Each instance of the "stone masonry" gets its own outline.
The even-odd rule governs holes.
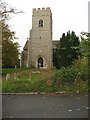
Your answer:
[[[43,8],[33,9],[32,18],[32,29],[30,31],[30,37],[26,46],[28,47],[26,49],[24,46],[24,50],[23,52],[25,53],[24,56],[27,55],[26,60],[25,58],[25,63],[23,59],[22,62],[23,64],[24,62],[24,66],[22,63],[22,66],[27,67],[44,68],[51,68],[53,67],[53,63],[52,61],[53,57],[52,52],[52,14],[50,9],[49,7],[47,8]]]

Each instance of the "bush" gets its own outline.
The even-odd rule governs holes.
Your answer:
[[[79,59],[81,60],[77,60],[73,66],[69,67],[64,67],[59,70],[56,71],[54,75],[52,82],[53,81],[54,88],[55,87],[61,87],[73,85],[79,85],[85,81],[87,82],[89,79],[88,69],[88,65],[86,59]]]
[[[85,81],[88,80],[89,76],[88,72],[89,74],[88,69],[88,59],[83,57],[81,58],[80,58],[74,62],[74,67],[77,68],[80,74],[80,78]]]
[[[61,91],[74,92],[81,91],[79,92],[86,91],[88,90],[88,86],[87,83],[89,82],[85,80],[87,80],[85,76],[83,75],[83,78],[82,75],[83,74],[86,74],[84,71],[86,71],[85,68],[81,69],[79,69],[76,67],[69,67],[71,68],[67,67],[69,68],[63,68],[59,70],[55,70],[51,71],[47,70],[39,70],[40,73],[38,73],[38,70],[36,73],[32,74],[32,77],[30,77],[30,73],[28,71],[24,72],[23,71],[17,74],[16,79],[12,79],[14,78],[12,77],[6,81],[3,79],[2,86],[2,92],[52,92]],[[90,89],[90,86],[89,87]]]
[[[72,84],[74,83],[78,72],[78,69],[77,69],[73,67],[68,68],[70,67],[66,68],[63,68],[57,71],[54,76],[53,79],[54,83],[58,81],[59,83],[60,81],[61,85]]]

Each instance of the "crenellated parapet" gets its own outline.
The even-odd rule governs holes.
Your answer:
[[[47,10],[45,11],[50,10],[50,7],[45,7],[47,8],[44,7],[42,8],[33,8],[33,11],[43,10]]]
[[[51,14],[51,12],[50,7],[45,7],[47,8],[44,7],[42,8],[33,8],[33,14],[38,14],[36,15],[41,14],[39,15],[44,14]]]

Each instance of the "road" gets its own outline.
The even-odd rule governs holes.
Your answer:
[[[3,118],[88,118],[88,113],[89,109],[88,102],[88,94],[84,93],[86,94],[63,94],[45,95],[3,95],[2,98],[2,113]]]

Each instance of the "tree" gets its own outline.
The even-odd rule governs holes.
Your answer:
[[[78,53],[79,49],[79,42],[80,44],[79,39],[75,34],[76,33],[72,31],[70,34],[70,31],[68,31],[66,36],[64,32],[62,35],[62,38],[60,38],[60,43],[58,47],[54,53],[54,57],[56,57],[53,59],[57,61],[55,61],[55,65],[57,68],[66,67],[72,65],[73,61],[78,58],[79,51]]]
[[[81,38],[80,46],[80,50],[82,57],[87,57],[87,59],[90,55],[90,33],[85,32],[81,32],[80,36]]]
[[[15,34],[15,32],[11,30],[8,24],[7,22],[6,24],[7,19],[8,21],[10,17],[9,17],[10,15],[8,14],[12,13],[16,14],[20,12],[15,12],[16,10],[12,8],[9,7],[6,3],[2,2],[1,1],[1,0],[0,1],[0,13],[2,16],[1,20],[0,20],[2,24],[2,66],[5,67],[13,67],[18,64],[19,58],[19,44],[16,42],[13,41],[16,39]]]
[[[88,79],[90,83],[90,33],[85,32],[81,32],[80,38],[81,37],[80,49],[81,55],[81,59],[84,59],[86,64],[87,64],[88,74]],[[89,83],[89,85],[90,85],[90,84]]]
[[[17,48],[18,45],[17,44],[12,42],[13,41],[3,40],[3,45],[2,54],[3,52],[2,59],[2,63],[3,67],[15,67],[16,64],[17,66],[19,59],[19,54]]]
[[[8,14],[12,13],[15,14],[22,13],[22,11],[17,11],[17,9],[7,6],[9,5],[7,4],[4,2],[3,2],[0,0],[0,13],[2,17],[2,21],[4,21],[10,19],[10,15]]]

